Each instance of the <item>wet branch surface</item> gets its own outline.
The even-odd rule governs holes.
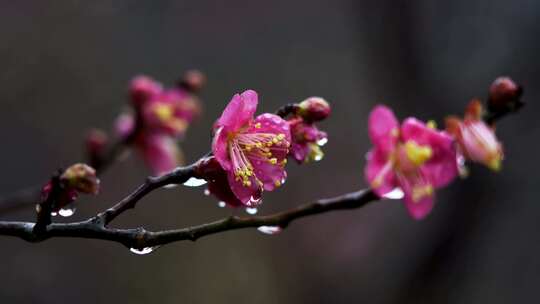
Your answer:
[[[257,228],[263,226],[274,226],[284,228],[297,219],[327,212],[339,210],[346,210],[360,208],[371,202],[378,200],[377,196],[369,189],[350,193],[327,199],[322,199],[315,202],[302,205],[290,210],[268,215],[239,217],[232,216],[209,223],[178,229],[153,232],[142,228],[124,229],[110,228],[106,225],[123,212],[134,207],[139,199],[154,189],[161,187],[163,183],[170,184],[171,181],[177,181],[187,180],[191,175],[191,170],[186,167],[157,180],[145,183],[123,200],[113,207],[98,215],[85,221],[70,223],[54,223],[47,226],[45,230],[37,233],[34,228],[36,224],[29,222],[0,222],[0,235],[17,237],[30,242],[40,242],[55,237],[96,239],[117,242],[127,247],[140,249],[168,244],[173,242],[189,240],[194,241],[202,237],[228,231],[249,228]]]

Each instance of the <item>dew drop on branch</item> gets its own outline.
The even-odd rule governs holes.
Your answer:
[[[383,197],[387,199],[391,199],[398,200],[403,198],[404,197],[404,193],[402,189],[400,188],[396,188],[391,191],[383,195]]]
[[[326,138],[322,138],[317,141],[317,145],[322,146],[324,146],[328,141],[328,139]]]
[[[158,247],[159,246],[154,246],[156,247],[147,247],[140,249],[134,248],[130,248],[130,252],[137,255],[146,255],[151,253],[155,251]]]
[[[257,208],[249,208],[249,207],[245,209],[246,213],[251,214],[249,215],[253,215],[257,214],[258,210]]]
[[[281,232],[282,230],[282,228],[278,226],[261,226],[257,228],[258,231],[264,234],[271,235],[277,234]]]
[[[206,184],[207,183],[206,180],[202,179],[194,178],[196,177],[191,177],[183,184],[184,186],[193,187],[198,187]]]
[[[58,211],[58,214],[63,217],[68,217],[72,216],[75,212],[75,208],[63,208]]]

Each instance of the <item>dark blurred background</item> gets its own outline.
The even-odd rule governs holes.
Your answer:
[[[132,76],[143,72],[171,85],[186,69],[199,68],[209,76],[204,93],[204,117],[191,127],[183,146],[189,162],[196,159],[210,148],[210,127],[234,93],[251,87],[260,93],[259,111],[272,111],[280,105],[314,95],[324,96],[333,106],[333,116],[322,125],[331,134],[323,162],[301,167],[290,163],[288,183],[278,191],[266,194],[260,213],[265,214],[315,199],[351,191],[366,186],[363,177],[364,155],[370,147],[365,121],[371,107],[380,101],[392,107],[401,118],[411,115],[441,122],[446,114],[460,114],[471,97],[485,97],[490,82],[500,75],[509,75],[525,86],[525,110],[502,121],[497,129],[507,156],[502,173],[497,174],[473,165],[471,177],[439,192],[436,208],[430,217],[420,222],[410,219],[400,201],[383,201],[362,209],[302,219],[277,236],[265,236],[254,230],[236,231],[163,247],[149,255],[137,256],[115,243],[77,239],[54,239],[36,245],[12,238],[1,238],[0,302],[5,303],[466,303],[536,303],[540,284],[540,217],[538,165],[540,127],[538,121],[540,30],[540,2],[535,0],[497,1],[329,1],[296,1],[0,1],[0,166],[2,170],[0,193],[9,193],[25,186],[43,183],[57,167],[84,160],[82,147],[84,132],[91,127],[110,129],[113,120],[126,103],[126,87]],[[201,195],[204,188],[179,188],[153,192],[137,208],[118,219],[116,226],[155,229],[182,227],[244,212],[218,208],[215,199]],[[149,173],[135,154],[103,175],[101,196],[81,200],[74,219],[83,219],[111,205],[136,186]],[[32,220],[32,207],[25,211],[0,215],[0,219]]]

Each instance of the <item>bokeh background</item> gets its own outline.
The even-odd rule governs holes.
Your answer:
[[[84,132],[92,126],[107,129],[126,102],[126,89],[130,78],[142,72],[170,84],[187,69],[199,68],[209,76],[203,95],[204,115],[189,131],[183,146],[189,162],[209,150],[211,125],[234,93],[253,87],[261,96],[259,111],[272,111],[282,104],[314,95],[324,96],[333,106],[333,116],[321,125],[331,134],[323,162],[302,167],[290,163],[288,183],[277,192],[267,193],[259,212],[265,214],[317,199],[363,188],[364,153],[370,148],[365,120],[371,107],[381,102],[393,107],[400,118],[412,115],[441,122],[446,114],[460,114],[471,97],[485,97],[489,84],[498,75],[510,75],[525,86],[526,109],[500,123],[498,131],[507,155],[502,173],[495,174],[473,165],[471,177],[440,192],[434,213],[424,221],[412,221],[399,201],[383,201],[355,211],[339,212],[298,220],[280,235],[268,236],[253,230],[236,231],[166,246],[149,255],[137,256],[116,243],[75,239],[53,239],[38,245],[7,237],[0,238],[0,302],[5,303],[464,303],[535,303],[539,297],[540,267],[539,140],[540,25],[540,2],[535,0],[371,1],[0,1],[0,166],[2,170],[0,193],[9,193],[29,185],[42,184],[57,167],[84,160],[82,147]],[[213,198],[202,195],[203,188],[180,188],[157,191],[115,222],[115,226],[166,229],[201,223],[244,211],[218,208]],[[103,175],[101,196],[81,200],[74,219],[83,219],[111,205],[142,181],[148,172],[135,154]],[[0,219],[32,220],[31,209],[0,215]]]

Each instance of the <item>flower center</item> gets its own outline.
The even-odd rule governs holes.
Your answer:
[[[259,133],[236,133],[229,140],[229,153],[232,163],[235,177],[237,181],[241,181],[245,187],[250,187],[254,181],[261,187],[264,185],[254,172],[254,166],[262,165],[263,163],[267,163],[271,165],[282,166],[286,165],[286,158],[279,162],[277,157],[272,153],[284,152],[279,155],[286,155],[289,147],[289,143],[285,138],[285,134]]]
[[[404,147],[405,153],[408,159],[413,165],[417,167],[422,165],[431,158],[433,153],[432,149],[428,146],[422,146],[413,141],[410,140],[405,143]]]

